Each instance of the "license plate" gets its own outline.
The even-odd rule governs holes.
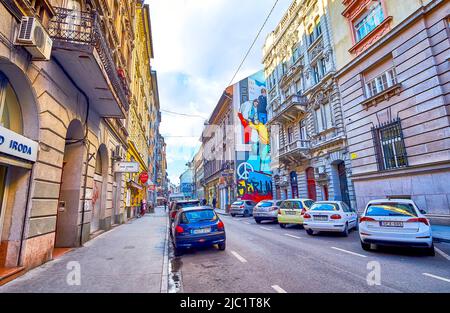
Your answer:
[[[383,227],[403,227],[403,222],[393,221],[380,221],[380,226]]]
[[[317,215],[313,216],[314,218],[314,220],[321,221],[326,221],[328,220],[328,216],[324,215]]]
[[[286,215],[296,215],[296,212],[294,211],[286,211],[286,213],[285,211]]]
[[[204,228],[200,229],[197,229],[193,230],[193,233],[196,234],[203,234],[211,232],[211,228]]]

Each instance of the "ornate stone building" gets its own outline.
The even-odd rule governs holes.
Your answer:
[[[295,198],[310,198],[314,200],[343,200],[354,208],[355,196],[351,180],[350,159],[347,148],[340,95],[335,75],[336,67],[335,55],[331,35],[329,0],[294,0],[278,25],[267,37],[263,52],[263,59],[268,88],[268,110],[272,141],[272,162],[274,198],[278,199]]]
[[[83,0],[0,0],[0,98],[2,102],[0,143],[0,267],[13,268],[30,268],[52,259],[55,249],[79,246],[97,234],[124,220],[125,214],[123,203],[124,189],[124,176],[113,171],[113,161],[124,158],[128,144],[127,139],[128,133],[123,122],[130,107],[132,63],[136,1],[122,0],[107,1]]]
[[[411,197],[420,208],[427,212],[433,223],[450,223],[450,161],[449,84],[450,22],[449,17],[450,1],[430,0],[408,0],[404,1],[388,0],[373,1],[361,0],[357,1],[334,1],[330,7],[334,44],[337,52],[336,75],[340,89],[352,167],[352,176],[356,189],[358,209],[362,209],[370,199],[387,197]]]

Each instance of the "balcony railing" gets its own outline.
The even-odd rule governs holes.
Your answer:
[[[296,140],[284,146],[280,147],[279,151],[279,155],[281,158],[281,156],[289,154],[293,152],[301,151],[305,151],[309,149],[311,145],[309,140]]]
[[[125,78],[120,78],[118,70],[111,54],[111,49],[108,45],[99,20],[99,16],[96,11],[86,12],[67,9],[66,8],[54,7],[56,14],[50,22],[48,28],[49,34],[56,43],[61,42],[80,45],[87,45],[95,48],[102,63],[102,65],[115,92],[126,111],[129,109],[128,97],[128,87]]]
[[[271,120],[275,121],[281,119],[283,123],[284,120],[293,121],[297,117],[298,113],[302,112],[306,112],[306,108],[308,104],[308,100],[306,96],[300,95],[291,95],[282,103],[280,105],[273,108],[272,118]]]

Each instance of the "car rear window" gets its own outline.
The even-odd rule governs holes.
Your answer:
[[[378,204],[370,204],[365,214],[367,216],[410,216],[414,217],[418,216],[412,204],[404,203],[380,203]]]
[[[217,215],[216,214],[213,210],[209,209],[204,209],[206,210],[200,210],[188,211],[183,213],[180,219],[181,223],[186,224],[199,222],[204,221],[214,221],[218,219]]]
[[[262,202],[259,204],[259,207],[271,207],[273,205],[272,202],[266,201]]]
[[[313,205],[310,210],[313,211],[339,211],[339,209],[338,205],[330,203],[326,203],[318,204],[317,203]]]
[[[177,204],[177,208],[179,209],[181,208],[196,207],[200,205],[199,201],[195,201],[193,202],[182,202]]]
[[[232,204],[234,205],[241,205],[244,203],[241,201],[237,201]]]

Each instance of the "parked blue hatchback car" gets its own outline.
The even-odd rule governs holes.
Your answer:
[[[218,245],[219,250],[225,250],[226,246],[226,237],[224,224],[214,210],[210,207],[206,206],[196,207],[182,208],[177,215],[171,227],[171,234],[176,253],[180,253],[184,249],[195,248],[207,246]]]

